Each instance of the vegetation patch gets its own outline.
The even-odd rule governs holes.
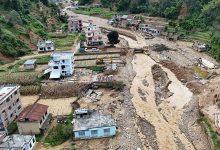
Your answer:
[[[54,127],[51,130],[46,138],[45,137],[44,144],[51,146],[55,146],[59,145],[63,143],[69,139],[71,138],[72,134],[72,126],[71,122],[73,118],[73,115],[71,114],[69,115],[68,115],[67,119],[67,123],[63,124],[58,124]]]
[[[18,73],[9,73],[1,74],[0,77],[0,84],[16,84],[24,86],[37,84],[38,78],[38,73],[34,72],[35,73],[25,72],[20,72]]]
[[[204,125],[206,129],[207,134],[209,135],[212,140],[213,144],[214,144],[214,148],[215,150],[219,150],[220,148],[220,141],[217,136],[217,134],[213,129],[211,124],[208,118],[204,117],[203,116],[200,120]]]
[[[51,59],[50,56],[40,56],[42,57],[38,57],[34,58],[38,60],[35,62],[39,65],[41,65],[48,64]]]
[[[75,33],[76,34],[72,34],[62,37],[50,37],[50,41],[51,39],[54,43],[55,42],[56,51],[57,50],[61,50],[66,51],[71,50],[74,43],[77,38],[78,38],[79,34]]]
[[[193,68],[196,74],[200,77],[204,79],[206,79],[207,78],[209,74],[208,71],[204,70],[197,66],[194,66]]]
[[[99,16],[104,18],[109,19],[115,14],[117,13],[104,8],[90,7],[81,7],[78,9],[73,11],[75,12],[75,13],[87,15],[94,16]]]
[[[21,86],[20,91],[21,95],[35,95],[39,94],[40,90],[40,85],[29,85],[25,86]]]
[[[42,98],[61,98],[72,97],[76,97],[80,95],[82,91],[86,86],[85,84],[75,83],[65,83],[61,84],[54,84],[43,86],[41,88],[41,94]]]
[[[16,122],[12,122],[7,128],[8,133],[9,135],[14,133],[18,130],[17,123]]]

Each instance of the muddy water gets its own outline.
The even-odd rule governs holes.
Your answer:
[[[136,54],[133,63],[133,68],[136,73],[136,75],[132,83],[130,91],[133,96],[132,101],[136,110],[138,116],[150,123],[155,129],[155,135],[157,143],[159,149],[172,149],[174,150],[179,148],[178,143],[177,145],[176,139],[178,139],[181,144],[187,149],[194,149],[193,146],[181,132],[179,128],[179,124],[181,121],[181,116],[182,110],[174,109],[169,103],[165,101],[157,108],[155,101],[155,87],[153,77],[151,72],[151,68],[155,63],[149,56],[142,54]],[[175,84],[177,80],[176,77],[168,71],[168,76],[170,80],[174,82],[175,88],[179,89],[183,88],[181,84]],[[170,89],[174,94],[173,99],[177,98],[183,95],[179,95],[180,92],[176,91],[177,90]],[[146,101],[143,101],[142,95],[138,92],[141,89],[146,95]],[[147,80],[149,84],[148,86],[143,85],[143,80]],[[190,96],[189,99],[185,100],[186,104],[190,100]],[[189,93],[185,87],[185,93]],[[181,104],[175,104],[178,106]],[[150,147],[155,147],[154,145]],[[184,101],[184,99],[181,100]],[[178,101],[175,102],[178,103]]]

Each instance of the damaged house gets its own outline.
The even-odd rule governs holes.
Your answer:
[[[73,130],[74,138],[77,139],[90,139],[94,138],[111,137],[115,135],[116,133],[116,121],[110,116],[112,115],[104,115],[102,111],[91,110],[85,109],[76,109],[75,112],[75,116]]]

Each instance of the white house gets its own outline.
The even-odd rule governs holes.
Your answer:
[[[8,136],[3,139],[2,143],[0,143],[0,150],[33,150],[35,146],[36,142],[36,139],[34,135],[23,135],[16,134]]]
[[[38,46],[38,52],[43,52],[54,51],[55,50],[55,46],[54,42],[50,41],[47,41],[42,40],[38,41],[37,48]]]
[[[35,69],[36,65],[36,61],[38,60],[34,59],[30,59],[26,61],[25,60],[24,67],[25,70],[30,70]]]
[[[47,70],[46,69],[44,74],[51,72],[50,73],[50,79],[58,79],[62,76],[63,77],[71,76],[73,74],[75,65],[74,64],[75,59],[74,58],[74,53],[70,52],[56,52],[51,55],[52,60],[48,63],[49,68]]]

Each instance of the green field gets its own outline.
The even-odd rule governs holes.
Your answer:
[[[66,51],[71,50],[74,43],[77,39],[79,36],[80,35],[76,33],[74,34],[67,35],[63,37],[52,37],[49,39],[53,41],[54,43],[55,41],[55,44],[56,50],[61,51]]]
[[[76,10],[74,10],[75,13],[87,15],[94,16],[99,16],[104,18],[109,19],[115,14],[117,13],[104,8],[88,7],[81,7],[80,9]]]

